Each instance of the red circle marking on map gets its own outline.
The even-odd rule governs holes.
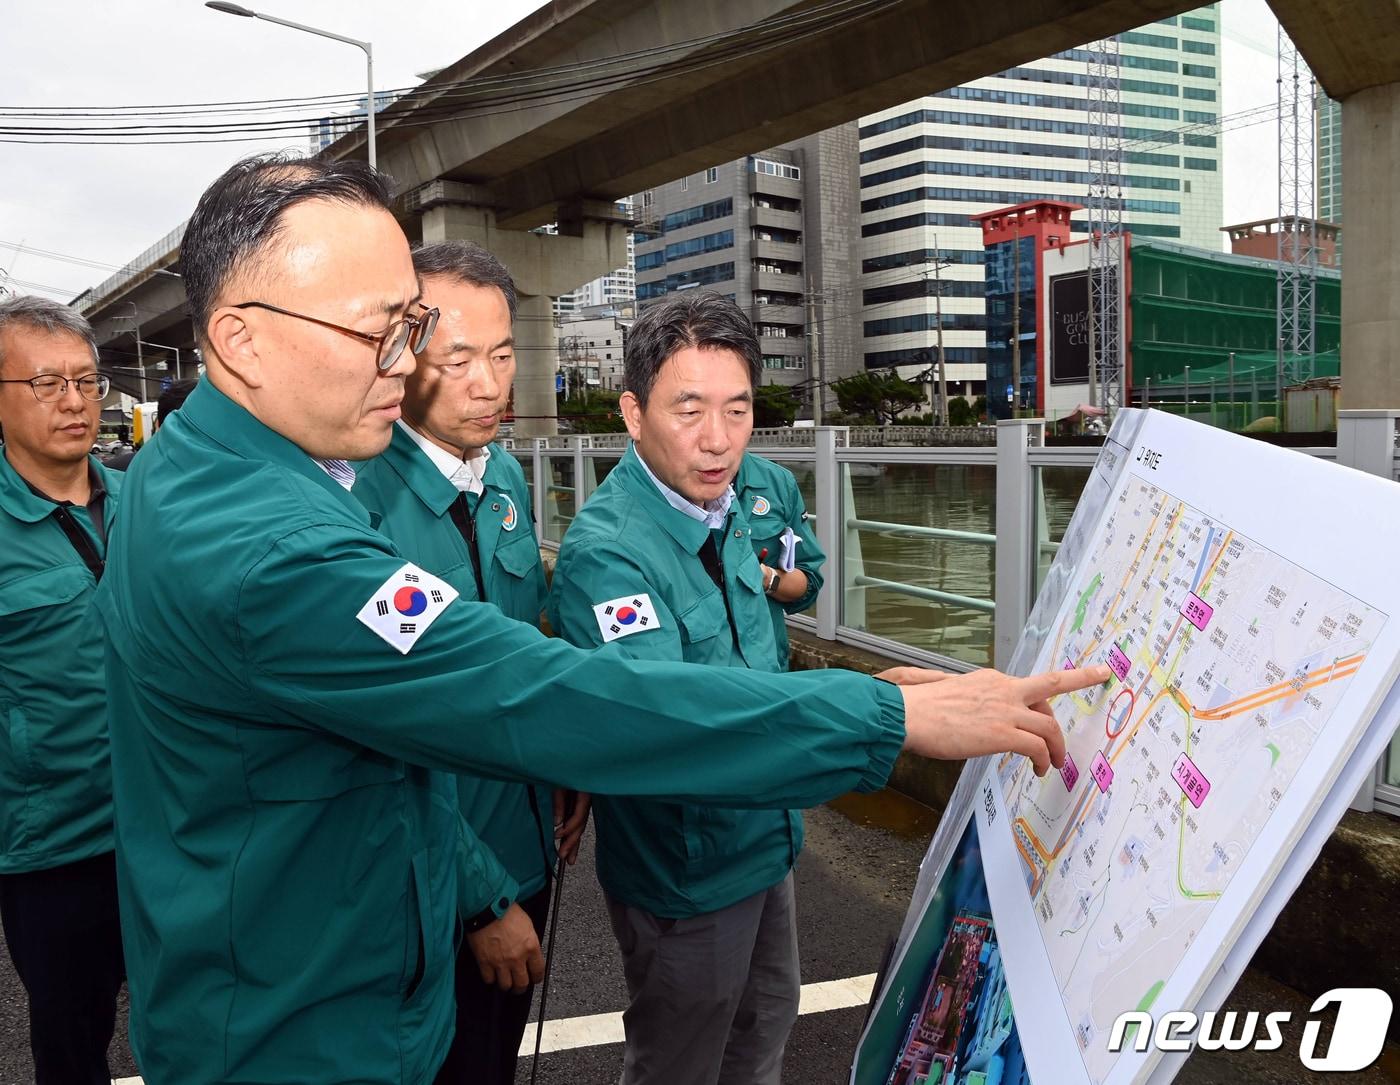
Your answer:
[[[1110,740],[1118,737],[1125,728],[1135,706],[1135,694],[1130,688],[1121,690],[1111,703],[1108,712],[1105,723],[1105,733]],[[1117,730],[1110,730],[1115,707],[1125,697],[1129,698],[1129,704],[1127,709],[1124,713],[1120,724]]]

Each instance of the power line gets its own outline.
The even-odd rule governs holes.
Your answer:
[[[434,103],[415,106],[408,120],[396,120],[392,114],[381,119],[387,129],[424,127],[447,120],[517,110],[546,101],[558,104],[593,96],[623,85],[636,87],[717,66],[736,58],[788,45],[819,33],[839,29],[893,2],[889,0],[835,0],[821,8],[677,45],[570,67],[471,81],[446,86],[427,84],[408,93]],[[270,120],[197,124],[67,125],[59,126],[23,125],[0,126],[1,142],[73,144],[104,143],[134,144],[252,141],[303,130],[320,117],[271,118]],[[589,68],[606,69],[600,76],[550,83],[556,72],[572,73]],[[681,50],[697,53],[694,59],[636,64],[635,58],[667,57]],[[716,42],[722,47],[706,49]]]
[[[887,6],[889,0],[832,0],[826,4],[710,35],[595,59],[495,76],[476,76],[460,81],[378,90],[375,96],[474,91],[484,88],[526,86],[546,80],[611,65],[633,63],[660,56],[689,51],[743,39],[752,35],[784,31],[791,26],[804,26],[843,11]],[[322,107],[327,104],[356,104],[367,95],[361,91],[328,95],[238,100],[218,102],[139,105],[41,106],[0,106],[0,116],[105,116],[128,112],[140,115],[174,115],[206,111],[233,112],[268,107],[304,105]]]

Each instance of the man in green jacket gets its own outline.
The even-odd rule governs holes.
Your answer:
[[[525,475],[514,457],[493,442],[510,399],[515,368],[514,333],[516,290],[508,271],[494,256],[471,243],[456,241],[415,248],[412,258],[423,288],[423,302],[441,312],[435,333],[406,384],[402,413],[385,453],[360,469],[353,492],[407,558],[444,578],[463,598],[492,602],[507,616],[538,627],[546,590]],[[456,963],[456,1034],[437,1079],[443,1085],[511,1085],[531,1003],[532,985],[542,977],[541,939],[545,930],[558,831],[565,859],[574,861],[588,810],[587,798],[573,793],[466,775],[457,778],[459,806],[475,833],[504,866],[498,884],[462,884],[459,902],[466,938]]]
[[[1040,772],[1063,758],[1063,739],[1044,697],[1107,679],[1106,667],[1017,680],[992,671],[900,687],[848,672],[772,675],[630,661],[613,652],[583,652],[475,601],[408,559],[349,492],[351,461],[369,460],[387,448],[408,377],[433,328],[385,177],[361,162],[263,157],[235,163],[203,195],[184,233],[180,263],[208,374],[129,471],[100,594],[106,630],[118,875],[135,1055],[146,1085],[429,1083],[445,1058],[453,1028],[452,982],[462,824],[451,774],[466,772],[590,791],[783,808],[811,805],[850,789],[880,787],[901,747],[922,756],[959,757],[1010,749],[1032,756]]]
[[[89,455],[109,381],[97,371],[97,349],[88,322],[68,306],[37,297],[17,297],[0,303],[0,512],[0,912],[9,953],[29,999],[30,1035],[36,1085],[108,1085],[107,1050],[115,1025],[116,1001],[124,976],[113,852],[112,795],[101,628],[92,604],[117,506],[121,478]]]
[[[569,526],[554,577],[548,617],[560,635],[584,648],[606,644],[636,659],[677,660],[767,673],[787,669],[774,637],[783,617],[769,605],[780,589],[791,604],[816,595],[820,550],[810,578],[796,564],[797,539],[774,507],[780,500],[800,526],[801,499],[791,474],[748,455],[753,390],[761,372],[761,351],[751,323],[735,303],[709,291],[674,294],[643,311],[627,340],[621,406],[633,444]],[[796,1017],[800,985],[792,872],[804,832],[796,810],[734,809],[637,798],[600,797],[597,804],[597,865],[629,987],[622,1085],[779,1085],[786,1037]],[[734,480],[741,470],[749,474],[747,500],[738,500]]]
[[[807,610],[815,601],[823,583],[821,570],[827,558],[816,537],[815,525],[806,522],[806,509],[796,478],[789,469],[746,450],[733,482],[734,502],[749,522],[750,544],[758,558],[768,599],[780,671],[788,669],[790,653],[786,616]]]

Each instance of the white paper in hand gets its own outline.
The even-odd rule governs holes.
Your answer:
[[[790,572],[795,568],[797,546],[802,542],[802,538],[795,535],[793,528],[789,526],[785,528],[780,538],[781,549],[779,559],[781,570],[785,572]]]

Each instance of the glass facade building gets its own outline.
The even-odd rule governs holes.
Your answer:
[[[820,389],[826,409],[834,409],[829,383],[860,370],[861,312],[859,257],[858,127],[852,122],[688,175],[635,196],[635,217],[639,222],[636,256],[636,297],[639,312],[668,294],[701,287],[731,298],[748,314],[758,335],[763,359],[763,381],[797,388],[804,417],[812,412],[814,394]]]
[[[1317,171],[1317,217],[1324,222],[1341,225],[1343,220],[1342,189],[1342,110],[1341,103],[1328,97],[1319,89],[1316,123],[1317,141],[1316,153]],[[1344,238],[1339,234],[1336,245],[1336,265],[1340,268]]]
[[[950,392],[1005,402],[1010,371],[1009,327],[992,332],[992,303],[1004,304],[1006,286],[985,266],[981,235],[973,215],[1041,199],[1085,204],[1092,167],[1089,131],[1089,52],[1079,47],[861,118],[860,132],[861,285],[864,304],[862,360],[867,369],[896,365],[906,377],[922,373],[936,347],[936,298],[921,286],[936,275],[942,284],[943,326]],[[1217,4],[1120,35],[1122,105],[1115,124],[1123,142],[1124,223],[1137,238],[1158,238],[1219,250],[1222,246],[1223,187],[1217,123],[1220,115],[1220,30]],[[1088,212],[1078,211],[1073,228],[1082,238]],[[1034,365],[1022,367],[1033,381]]]

